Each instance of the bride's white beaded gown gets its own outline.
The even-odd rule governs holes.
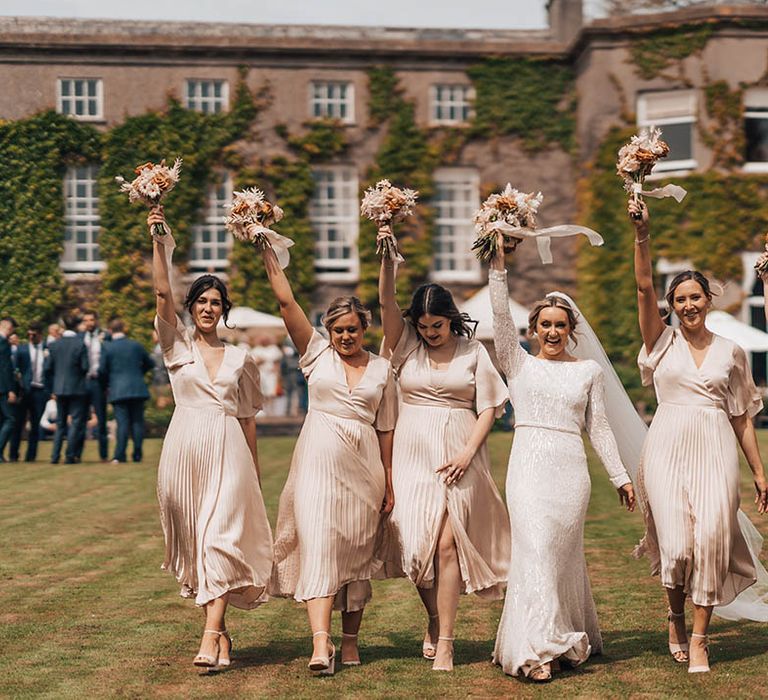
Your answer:
[[[630,482],[605,414],[603,373],[599,365],[591,360],[569,362],[545,360],[530,355],[520,345],[509,308],[506,272],[491,270],[489,276],[496,352],[501,368],[505,372],[515,413],[515,435],[507,472],[506,492],[511,528],[512,545],[505,605],[498,630],[493,659],[508,675],[528,674],[534,668],[561,657],[576,665],[603,648],[587,572],[583,544],[583,530],[591,489],[589,473],[581,433],[585,429],[615,488]]]

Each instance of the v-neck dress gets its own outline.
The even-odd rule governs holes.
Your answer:
[[[646,503],[647,533],[637,552],[649,554],[653,573],[659,573],[663,585],[669,588],[683,586],[695,604],[702,606],[725,605],[755,582],[755,567],[737,521],[739,505],[739,462],[736,437],[728,418],[746,414],[751,418],[762,409],[762,400],[754,383],[744,350],[728,339],[715,335],[701,365],[697,368],[687,342],[679,329],[666,328],[649,354],[643,346],[638,361],[644,386],[653,383],[659,404],[645,442],[639,473],[639,495]]]
[[[390,362],[371,353],[364,373],[354,388],[348,388],[343,362],[325,337],[314,331],[306,350],[300,359],[300,367],[308,383],[309,409],[295,447],[287,481],[280,498],[275,545],[275,558],[270,593],[302,601],[335,595],[335,607],[351,612],[363,608],[371,596],[370,580],[383,565],[376,555],[377,536],[383,532],[380,511],[385,493],[385,473],[381,458],[377,432],[393,431],[397,417],[397,397]]]
[[[199,606],[230,592],[230,604],[249,610],[264,601],[272,565],[272,537],[253,459],[238,419],[254,416],[261,407],[262,400],[256,363],[244,350],[231,346],[225,346],[222,362],[212,382],[189,329],[177,317],[175,327],[156,316],[155,322],[175,401],[175,409],[164,439],[159,465],[157,491],[165,540],[165,556],[163,568],[171,571],[182,586],[181,596],[194,598]]]
[[[482,344],[459,336],[453,358],[445,369],[432,369],[428,352],[412,324],[406,322],[392,357],[400,391],[401,407],[393,444],[393,484],[396,500],[390,521],[398,537],[401,570],[419,587],[431,588],[435,578],[434,558],[441,526],[446,513],[450,521],[456,544],[462,581],[462,592],[489,598],[501,598],[506,580],[510,546],[509,525],[506,509],[491,475],[487,444],[482,445],[460,480],[448,486],[435,469],[460,453],[466,445],[480,413],[490,408],[500,415],[508,398],[507,388]]]

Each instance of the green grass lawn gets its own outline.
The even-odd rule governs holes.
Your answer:
[[[377,583],[361,632],[362,667],[341,670],[334,678],[312,678],[306,669],[311,643],[304,609],[293,601],[275,600],[251,612],[231,610],[227,623],[235,639],[234,666],[226,672],[202,675],[190,665],[198,644],[203,617],[190,601],[180,599],[174,577],[160,570],[163,550],[155,496],[155,479],[160,440],[147,443],[145,464],[115,466],[94,461],[94,444],[89,442],[85,462],[75,466],[38,464],[0,464],[3,488],[0,498],[0,697],[98,698],[321,697],[409,698],[414,697],[768,697],[768,624],[715,621],[712,630],[713,673],[691,676],[666,653],[665,599],[657,580],[649,577],[646,563],[633,560],[629,553],[641,533],[641,517],[621,511],[610,483],[592,454],[593,494],[586,530],[587,557],[606,650],[576,671],[560,674],[545,687],[507,677],[489,662],[502,602],[486,603],[474,597],[462,597],[456,633],[456,672],[435,674],[419,653],[426,620],[413,587],[404,580]],[[267,507],[274,523],[279,495],[287,473],[294,438],[270,438],[259,441]],[[511,435],[495,433],[490,441],[495,478],[502,489]],[[768,518],[757,521],[745,466],[743,477],[745,510],[768,536]],[[763,454],[768,457],[768,434],[762,433]],[[339,621],[334,619],[334,636],[339,636]]]

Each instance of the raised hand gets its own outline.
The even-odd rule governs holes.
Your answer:
[[[162,205],[157,206],[152,208],[149,213],[147,219],[147,223],[151,233],[153,231],[155,226],[165,229],[167,225],[164,215],[164,211]]]

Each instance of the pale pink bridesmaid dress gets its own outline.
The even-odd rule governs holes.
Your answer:
[[[157,316],[155,322],[176,405],[163,444],[158,471],[157,491],[165,540],[165,557],[163,568],[170,570],[182,586],[181,596],[194,598],[199,606],[230,592],[229,603],[248,610],[264,601],[272,564],[272,536],[253,459],[238,419],[253,417],[262,405],[258,370],[254,360],[238,347],[225,346],[223,361],[213,381],[209,377],[205,364],[192,337],[193,329],[186,328],[178,317],[174,327]]]

